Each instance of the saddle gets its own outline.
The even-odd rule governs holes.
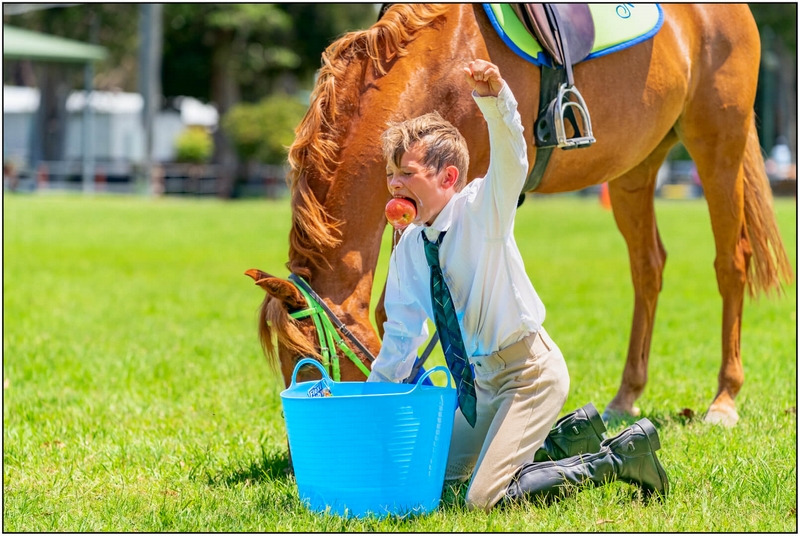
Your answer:
[[[555,63],[565,67],[583,60],[591,53],[595,38],[595,30],[592,15],[588,4],[571,3],[567,4],[535,4],[529,3],[510,5],[526,29],[541,45],[550,55]],[[547,14],[552,10],[552,15]]]
[[[539,43],[552,59],[553,69],[542,65],[542,79],[540,93],[540,109],[534,130],[536,145],[542,148],[558,147],[565,149],[588,147],[594,142],[589,114],[584,100],[574,84],[573,65],[583,60],[591,53],[595,39],[594,21],[588,4],[533,4],[528,3],[510,5],[524,27]],[[564,124],[566,119],[571,125],[575,134],[568,139]],[[576,110],[581,116],[585,133],[581,132],[574,114]]]

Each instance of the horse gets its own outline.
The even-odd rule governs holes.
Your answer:
[[[740,351],[741,326],[745,288],[752,295],[782,293],[782,284],[791,282],[793,274],[777,228],[753,111],[760,58],[759,33],[747,5],[695,4],[663,4],[663,26],[653,38],[626,49],[575,65],[574,77],[591,112],[596,144],[572,151],[554,151],[542,179],[533,191],[543,194],[574,191],[607,182],[614,218],[627,245],[635,298],[627,359],[618,392],[606,407],[606,416],[640,414],[635,404],[646,386],[650,344],[666,255],[656,223],[654,205],[656,174],[670,149],[680,140],[694,160],[708,205],[716,250],[714,266],[722,301],[722,358],[717,391],[704,420],[733,427],[739,418],[734,400],[744,382]],[[459,68],[477,57],[496,63],[519,103],[531,169],[538,155],[530,126],[536,117],[541,73],[538,67],[518,57],[501,41],[480,5],[393,5],[367,30],[347,33],[325,49],[309,110],[298,127],[288,155],[292,213],[287,270],[304,278],[371,353],[379,351],[385,312],[380,304],[375,312],[378,334],[368,320],[371,289],[386,221],[383,208],[389,198],[379,140],[389,121],[399,121],[436,110],[466,137],[470,156],[469,181],[486,173],[489,156],[488,132]],[[258,270],[247,271],[266,292],[259,314],[259,338],[270,362],[278,360],[287,385],[299,356],[320,354],[313,323],[287,314],[309,306],[293,283]],[[364,380],[363,368],[345,360],[340,367],[342,380]],[[367,365],[366,352],[356,352]]]

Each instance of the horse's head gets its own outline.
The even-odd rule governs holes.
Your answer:
[[[314,306],[291,281],[279,278],[257,269],[250,269],[245,272],[267,293],[259,309],[259,336],[263,350],[271,366],[275,368],[278,362],[287,387],[289,385],[294,368],[297,362],[304,357],[311,357],[322,361],[321,341],[326,335],[317,331],[320,327],[324,330],[326,322],[320,322],[320,318],[314,319],[309,315],[301,313],[297,319],[291,315],[308,310]],[[368,362],[365,355],[353,356],[361,361],[360,367],[341,353],[341,348],[331,349],[334,354],[338,354],[342,380],[364,380],[366,367],[362,364]],[[315,366],[299,371],[297,381],[304,381],[320,377]],[[360,353],[357,347],[353,352]],[[330,331],[332,326],[328,324]]]

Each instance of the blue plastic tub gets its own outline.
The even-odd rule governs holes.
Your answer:
[[[311,510],[358,517],[370,514],[378,516],[428,513],[437,508],[441,495],[454,418],[456,395],[449,372],[445,367],[433,367],[424,376],[443,370],[448,376],[449,387],[389,383],[333,382],[318,361],[303,358],[295,368],[290,387],[281,393],[282,402],[294,470],[300,497]],[[322,372],[323,380],[296,383],[297,369],[306,364],[316,365]],[[319,396],[323,385],[329,388],[330,396]]]

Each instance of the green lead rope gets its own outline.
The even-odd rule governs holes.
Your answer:
[[[322,307],[301,285],[295,285],[309,304],[308,308],[289,314],[294,320],[311,316],[318,334],[323,364],[326,368],[332,370],[333,380],[339,382],[341,377],[339,365],[339,359],[336,350],[337,346],[367,377],[371,373],[363,363],[347,345],[335,328]]]

